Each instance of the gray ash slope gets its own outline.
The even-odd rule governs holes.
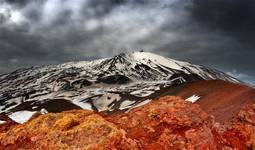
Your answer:
[[[26,110],[31,111],[35,111],[46,110],[50,112],[59,112],[64,110],[82,108],[108,112],[125,111],[143,104],[149,102],[152,95],[164,88],[175,85],[179,85],[198,80],[223,80],[233,82],[239,82],[238,80],[222,72],[202,66],[196,65],[186,62],[179,61],[163,57],[152,53],[144,52],[134,52],[132,53],[120,54],[114,57],[91,61],[71,62],[58,65],[51,65],[26,69],[22,69],[0,76],[0,113],[11,114],[15,112]]]

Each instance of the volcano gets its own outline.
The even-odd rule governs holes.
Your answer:
[[[47,113],[48,112],[61,112],[66,110],[79,109],[86,109],[109,114],[117,114],[129,111],[134,108],[147,104],[153,99],[168,95],[181,97],[187,101],[199,104],[206,111],[213,114],[219,120],[226,120],[232,117],[242,106],[255,100],[255,90],[251,87],[223,72],[207,67],[193,64],[168,58],[155,54],[147,52],[134,52],[132,53],[124,53],[108,58],[91,61],[70,62],[57,65],[50,65],[17,70],[0,76],[0,113],[7,115],[18,122],[25,122],[21,118],[28,118],[37,112]],[[222,116],[225,111],[229,115]]]

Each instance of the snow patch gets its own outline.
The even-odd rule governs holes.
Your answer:
[[[43,107],[40,111],[41,114],[47,114],[49,112],[44,108]]]
[[[13,112],[10,116],[9,114],[9,118],[10,118],[16,122],[19,123],[23,124],[24,123],[28,121],[36,112],[37,111],[19,111],[14,113]]]
[[[78,100],[73,100],[72,103],[82,108],[82,109],[89,110],[93,110],[91,104],[85,102],[81,102],[81,101],[77,99]]]
[[[187,101],[193,103],[194,103],[201,98],[201,97],[197,95],[193,95],[191,96],[184,101]]]
[[[145,97],[150,95],[156,92],[154,91],[144,91],[144,89],[140,90],[134,91],[129,94],[134,95],[138,97]]]
[[[153,100],[149,99],[146,99],[148,100],[143,101],[140,103],[134,106],[133,108],[136,108],[147,104]]]
[[[33,106],[32,109],[34,109],[38,108],[38,106]]]
[[[0,120],[0,125],[6,123],[6,121],[4,121]]]
[[[132,107],[132,105],[136,102],[134,101],[127,100],[123,101],[120,105],[119,109],[121,110],[126,109]]]
[[[121,98],[119,94],[107,93],[103,95],[98,99],[94,100],[93,99],[93,103],[95,107],[96,107],[99,112],[109,110],[111,111],[114,106],[115,105],[110,105],[114,103],[112,102],[116,102],[120,100]]]

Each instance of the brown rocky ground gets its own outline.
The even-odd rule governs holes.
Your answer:
[[[0,136],[0,150],[24,149],[31,150],[37,149],[42,150],[66,149],[77,150],[98,150],[102,149],[109,150],[137,150],[135,149],[154,150],[185,149],[211,150],[225,149],[223,150],[240,149],[255,149],[255,104],[244,107],[236,116],[234,120],[225,124],[216,123],[213,116],[209,115],[200,108],[199,105],[186,102],[178,97],[171,97],[167,96],[154,101],[142,107],[136,108],[125,114],[121,114],[113,116],[104,116],[91,111],[81,110],[68,111],[61,113],[51,113],[44,115],[37,115],[25,124],[21,125],[13,124],[1,131]]]
[[[255,103],[255,89],[246,85],[233,83],[220,80],[200,80],[202,81],[193,82],[185,84],[185,85],[170,87],[164,90],[155,97],[161,97],[167,95],[172,95],[179,96],[185,99],[193,95],[197,95],[201,97],[196,103],[205,111],[210,114],[212,114],[217,122],[223,122],[231,120],[239,112],[241,108],[248,104]]]
[[[18,124],[12,120],[11,119],[4,115],[0,114],[0,120],[5,121],[6,121],[6,123],[1,125],[0,126],[0,133],[6,132],[7,131],[14,127],[16,127],[14,126]]]

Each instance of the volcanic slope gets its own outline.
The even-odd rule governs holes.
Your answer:
[[[132,53],[124,53],[108,58],[91,61],[70,62],[58,65],[51,65],[39,67],[34,67],[27,69],[22,69],[6,74],[0,76],[0,112],[8,115],[16,119],[18,114],[26,117],[36,112],[59,112],[74,109],[83,109],[94,110],[99,112],[114,113],[123,112],[150,102],[156,95],[160,95],[163,89],[168,88],[170,91],[176,87],[182,86],[192,82],[207,80],[221,80],[241,84],[241,82],[230,76],[220,71],[206,67],[192,64],[187,62],[178,61],[151,53],[145,52],[134,52]]]

